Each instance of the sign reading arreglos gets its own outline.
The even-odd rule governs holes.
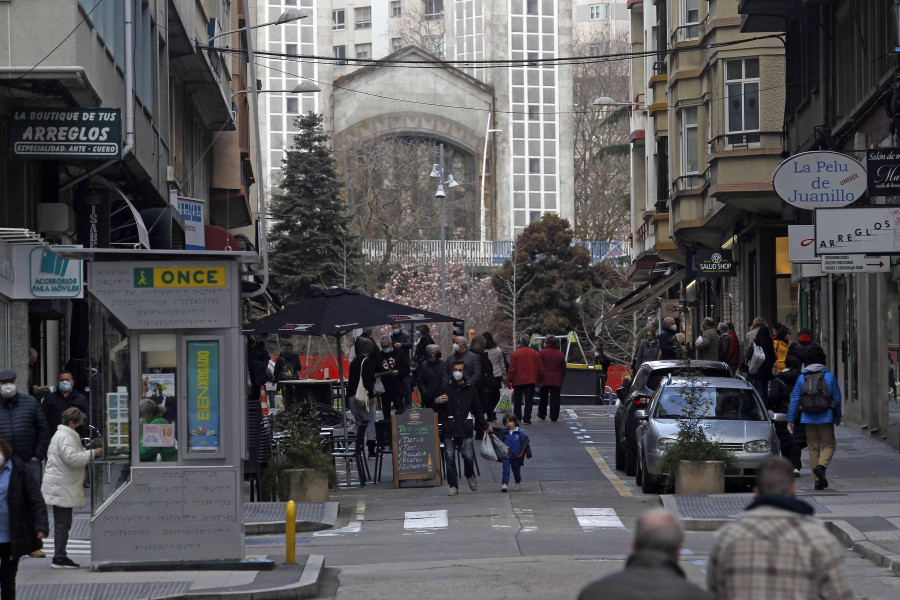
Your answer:
[[[67,109],[44,109],[14,110],[10,120],[10,145],[13,155],[29,158],[58,160],[68,158],[105,160],[122,158],[122,124],[121,109],[105,108]]]
[[[776,193],[788,204],[807,210],[822,208],[836,208],[846,206],[857,200],[866,190],[866,172],[862,165],[853,158],[837,152],[823,151],[801,153],[786,159],[774,170],[772,182]]]
[[[816,255],[839,255],[862,254],[878,255],[887,254],[900,254],[900,207],[892,206],[875,206],[871,207],[847,208],[836,210],[816,210],[815,239]]]
[[[867,170],[868,174],[867,187],[870,196],[887,196],[900,194],[900,148],[879,148],[867,150]]]
[[[736,268],[731,250],[719,249],[721,250],[697,250],[697,276],[716,277],[732,276],[736,275]]]

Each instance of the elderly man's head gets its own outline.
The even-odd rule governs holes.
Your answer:
[[[762,464],[758,471],[755,489],[756,495],[771,495],[787,497],[795,497],[797,487],[792,463],[782,457],[772,457]]]
[[[676,326],[675,319],[672,317],[665,317],[662,323],[662,327],[665,329],[671,329]]]
[[[392,338],[388,335],[383,335],[380,339],[380,345],[383,350],[390,350],[392,346]]]
[[[632,545],[634,552],[653,551],[664,554],[668,557],[677,561],[683,543],[684,535],[682,526],[672,514],[660,508],[651,510],[643,514],[637,521],[634,540]]]
[[[716,321],[711,317],[706,317],[703,321],[703,328],[706,329],[711,329],[716,327]]]
[[[437,357],[440,351],[440,347],[436,344],[431,344],[425,347],[426,355],[427,359],[433,362],[437,360]]]
[[[454,337],[454,343],[459,346],[457,352],[464,352],[468,347],[468,342],[465,336],[461,336]]]

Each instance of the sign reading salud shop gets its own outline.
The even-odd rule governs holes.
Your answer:
[[[101,160],[118,159],[122,157],[122,122],[121,109],[115,108],[36,108],[14,110],[10,119],[10,147],[13,155],[25,158],[58,160],[63,159],[94,159]]]
[[[698,276],[705,277],[717,277],[732,276],[736,275],[736,266],[733,260],[732,250],[718,249],[716,250],[697,250],[697,266],[696,270]]]
[[[900,148],[878,148],[866,150],[868,175],[867,184],[869,196],[887,196],[900,194]]]
[[[866,191],[867,180],[865,168],[855,159],[842,153],[827,151],[813,151],[800,153],[785,160],[774,171],[772,181],[776,193],[788,204],[806,210],[844,207],[859,199]]]

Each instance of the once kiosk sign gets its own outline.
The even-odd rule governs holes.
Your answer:
[[[736,267],[733,261],[732,250],[719,249],[721,250],[698,250],[696,255],[697,259],[697,270],[697,276],[714,277],[734,276],[736,273]]]
[[[122,124],[121,109],[105,108],[67,109],[48,109],[14,110],[10,120],[10,146],[13,154],[21,157],[43,159],[100,159],[105,160],[122,158]]]
[[[838,255],[861,254],[879,255],[886,254],[900,254],[900,207],[884,206],[849,208],[837,210],[816,210],[815,239],[816,255]]]
[[[225,287],[225,267],[147,267],[134,269],[134,287],[139,288],[149,287],[168,288],[217,287]]]
[[[772,182],[776,193],[788,204],[807,210],[822,208],[836,208],[846,206],[859,199],[866,190],[867,179],[864,167],[853,158],[837,152],[823,151],[801,153],[786,159],[774,170]]]

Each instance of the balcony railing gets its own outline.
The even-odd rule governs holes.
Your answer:
[[[447,240],[445,248],[446,262],[461,263],[468,267],[491,268],[500,267],[510,256],[514,242],[510,240],[483,241],[455,240]],[[405,240],[395,242],[387,262],[405,264],[427,264],[439,261],[441,257],[441,240]],[[590,252],[591,264],[631,258],[631,241],[576,241],[571,244],[583,246]],[[362,254],[368,262],[384,262],[387,245],[385,240],[362,240]]]

